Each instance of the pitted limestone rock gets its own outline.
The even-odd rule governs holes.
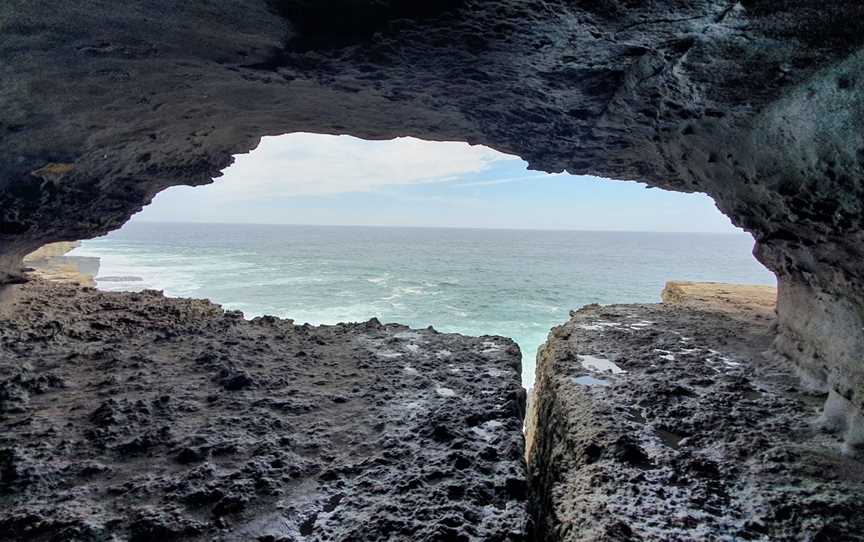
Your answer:
[[[112,294],[37,281],[16,288],[16,299],[0,319],[0,540],[69,540],[378,541],[426,540],[524,541],[528,525],[522,420],[524,408],[519,349],[511,340],[498,337],[467,337],[376,322],[315,327],[271,317],[248,319],[203,300],[169,299],[154,291]],[[445,363],[436,355],[443,350],[450,352]]]
[[[0,131],[5,159],[0,160],[0,281],[19,280],[21,257],[46,242],[90,238],[118,227],[166,186],[207,184],[238,154],[254,149],[261,136],[301,131],[385,138],[403,135],[484,144],[526,158],[533,168],[643,181],[664,189],[708,193],[733,222],[754,234],[757,257],[778,275],[780,285],[777,354],[797,365],[813,387],[831,390],[849,404],[848,427],[856,426],[864,399],[864,89],[864,3],[846,0],[654,0],[525,1],[521,0],[326,0],[147,1],[128,4],[7,0],[0,4]]]

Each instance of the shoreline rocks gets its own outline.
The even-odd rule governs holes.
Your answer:
[[[73,241],[69,242],[57,242],[44,245],[38,249],[25,256],[22,260],[26,263],[54,258],[64,256],[68,253],[81,245],[80,241]]]
[[[649,540],[854,540],[864,531],[864,521],[858,511],[864,499],[864,463],[842,453],[842,435],[823,432],[813,425],[823,398],[796,391],[796,378],[789,366],[761,357],[773,339],[773,310],[760,298],[748,308],[744,290],[730,285],[689,285],[668,287],[664,298],[675,302],[653,305],[586,306],[575,312],[567,323],[554,329],[538,354],[537,383],[526,420],[530,485],[538,541]]]
[[[160,292],[110,293],[36,279],[0,291],[0,540],[251,540],[268,542],[349,540],[486,541],[854,540],[864,529],[858,509],[864,500],[864,463],[842,452],[842,436],[814,424],[824,397],[799,392],[789,366],[761,355],[773,339],[775,319],[770,288],[698,283],[669,283],[662,304],[585,306],[552,331],[538,354],[537,384],[528,403],[521,385],[519,347],[503,337],[469,337],[372,321],[316,327],[268,316],[247,320],[206,300],[165,298]]]
[[[522,428],[525,396],[520,384],[520,351],[510,339],[489,336],[474,338],[377,322],[314,327],[272,317],[249,319],[204,300],[164,298],[159,292],[109,293],[36,280],[6,289],[0,320],[0,536],[18,540],[251,540],[264,541],[315,540],[526,540],[529,522]]]
[[[175,0],[149,0],[131,9],[90,2],[45,3],[16,0],[0,3],[0,58],[7,59],[0,96],[0,134],[6,159],[0,162],[0,284],[22,281],[21,257],[50,240],[93,238],[118,228],[169,185],[204,186],[218,178],[237,156],[253,150],[265,136],[298,132],[347,135],[374,140],[405,136],[480,144],[523,158],[532,169],[639,182],[662,189],[709,195],[732,223],[754,235],[754,256],[779,277],[776,356],[797,368],[806,387],[830,393],[825,414],[831,425],[845,428],[849,448],[864,448],[864,74],[864,3],[859,1],[807,2],[802,0],[692,1],[587,0],[582,2],[422,2],[343,0],[317,4],[303,0],[237,0],[210,10],[202,1],[177,10]]]
[[[50,243],[25,256],[23,261],[29,268],[30,276],[53,282],[90,287],[96,287],[96,276],[99,271],[100,259],[96,257],[68,256],[67,254],[81,245],[80,241],[64,242]]]
[[[97,257],[67,256],[55,256],[30,262],[31,268],[28,276],[53,282],[88,287],[96,287],[97,281],[95,276],[98,272],[101,260]]]

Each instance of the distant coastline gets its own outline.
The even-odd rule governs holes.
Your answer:
[[[200,226],[205,225],[239,227],[278,226],[305,228],[369,228],[392,229],[425,230],[457,230],[480,231],[518,231],[593,233],[655,234],[708,235],[731,236],[751,236],[747,231],[689,231],[655,230],[625,230],[556,228],[510,228],[471,226],[421,225],[356,224],[324,224],[302,223],[254,222],[224,222],[202,221],[167,221],[133,220],[129,224],[177,225],[193,225]]]

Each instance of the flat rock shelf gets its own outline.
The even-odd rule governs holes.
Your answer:
[[[817,429],[816,420],[824,397],[803,394],[795,388],[796,378],[787,365],[762,356],[773,338],[774,312],[764,287],[678,283],[668,285],[663,304],[587,306],[573,313],[567,323],[554,329],[538,354],[537,382],[526,419],[532,505],[540,541],[862,540],[864,521],[859,509],[864,499],[864,464],[842,453],[842,437]]]
[[[520,351],[514,342],[500,337],[468,337],[377,322],[314,327],[269,317],[248,320],[205,300],[167,299],[158,292],[110,293],[37,280],[5,289],[0,335],[0,540],[166,540],[347,541],[422,540],[487,541],[524,540],[529,527],[522,422],[526,395],[520,385]]]

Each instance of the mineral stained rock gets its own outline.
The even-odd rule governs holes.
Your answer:
[[[700,285],[671,283],[666,297],[675,297],[674,304],[587,306],[573,313],[570,321],[554,329],[538,354],[537,382],[527,418],[530,483],[539,541],[861,540],[864,523],[859,507],[864,500],[864,463],[841,453],[842,439],[814,428],[812,422],[821,399],[795,391],[795,378],[787,365],[763,359],[760,353],[770,345],[773,307],[766,305],[763,287],[754,288],[762,297],[748,307],[741,290],[729,285]]]
[[[16,280],[22,256],[46,242],[89,238],[118,227],[166,186],[207,184],[239,154],[255,148],[261,136],[301,131],[383,138],[406,135],[483,144],[524,157],[534,168],[640,181],[671,190],[708,193],[733,222],[755,235],[757,257],[778,275],[780,287],[776,355],[796,364],[810,388],[831,392],[835,428],[848,431],[850,447],[864,440],[856,431],[864,396],[864,2],[845,0],[581,0],[442,0],[411,2],[404,0],[264,0],[111,2],[42,2],[6,0],[0,4],[0,136],[5,159],[0,160],[0,280]]]
[[[410,540],[523,541],[528,527],[522,420],[525,394],[520,385],[520,350],[511,340],[498,337],[473,338],[376,322],[313,327],[271,317],[248,319],[204,300],[169,299],[154,291],[112,294],[37,281],[6,289],[0,330],[0,540],[75,541],[112,540],[361,541]]]

